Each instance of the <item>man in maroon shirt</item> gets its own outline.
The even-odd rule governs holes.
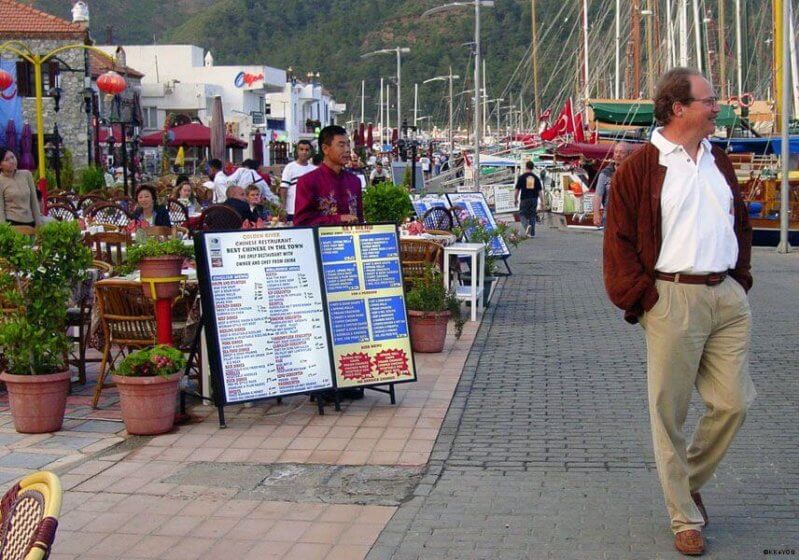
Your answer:
[[[357,177],[344,169],[351,157],[350,142],[345,129],[339,126],[333,125],[323,128],[319,135],[319,144],[324,156],[322,163],[318,168],[304,175],[298,179],[295,205],[294,224],[299,226],[316,225],[343,225],[363,222],[362,198],[361,183]]]

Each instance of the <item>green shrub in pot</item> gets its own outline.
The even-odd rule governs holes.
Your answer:
[[[382,182],[367,188],[363,194],[363,207],[365,220],[369,223],[394,223],[400,226],[412,215],[413,209],[407,189],[400,185],[396,185],[390,182]]]

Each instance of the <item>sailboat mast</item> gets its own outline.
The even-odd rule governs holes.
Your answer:
[[[687,67],[689,63],[688,60],[688,25],[687,4],[687,0],[679,0],[679,49],[680,53],[679,58],[679,64],[683,67]]]
[[[672,5],[671,0],[666,0],[666,37],[667,47],[666,68],[674,67],[674,46],[671,18],[672,10]]]
[[[633,75],[632,86],[627,94],[632,98],[639,98],[640,96],[640,42],[640,0],[632,0],[631,5],[631,37],[633,56]]]
[[[584,73],[583,77],[584,85],[584,100],[590,99],[589,76],[588,47],[588,23],[587,0],[583,0],[582,16],[583,24],[583,67]]]
[[[614,95],[616,99],[620,99],[620,43],[621,39],[620,26],[620,0],[616,0],[615,5],[616,12],[615,13],[615,72]]]
[[[742,0],[735,0],[735,21],[736,43],[736,68],[737,96],[740,98],[743,93],[743,75],[742,44],[741,19],[741,4]]]
[[[532,42],[531,55],[533,79],[533,89],[534,111],[535,120],[537,119],[541,112],[538,81],[538,43],[537,32],[536,9],[536,0],[531,0],[531,26]],[[619,0],[616,0],[618,5]]]
[[[703,71],[703,54],[701,35],[702,18],[700,16],[700,5],[699,7],[700,0],[693,0],[692,8],[694,27],[695,44],[696,66],[699,72]]]
[[[783,0],[773,0],[772,5],[774,32],[773,50],[774,70],[773,86],[775,107],[774,124],[774,128],[777,133],[782,132],[782,116],[785,110],[783,102],[783,75],[785,71],[784,62],[783,38]]]
[[[727,98],[726,67],[726,52],[724,39],[725,37],[725,0],[718,0],[717,28],[718,34],[717,46],[719,66],[719,95],[723,98]]]
[[[652,9],[652,0],[647,0],[646,21],[646,29],[645,27],[647,46],[647,89],[649,98],[654,97],[654,53],[653,22],[654,14]]]
[[[381,150],[383,145],[385,144],[384,137],[384,79],[380,77],[380,94],[379,99],[380,103],[379,114],[379,131]]]
[[[793,100],[793,118],[799,118],[799,81],[797,77],[799,74],[799,64],[797,60],[797,53],[795,35],[793,8],[792,2],[788,4],[790,13],[789,22],[790,51],[791,71],[791,88]]]

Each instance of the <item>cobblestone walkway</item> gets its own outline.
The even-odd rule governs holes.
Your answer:
[[[654,466],[646,403],[644,342],[640,327],[627,325],[606,298],[601,279],[601,235],[594,233],[561,232],[542,228],[541,234],[518,249],[512,260],[514,275],[506,280],[480,330],[431,457],[431,463],[414,497],[399,509],[370,552],[369,559],[523,559],[681,559],[675,550]],[[780,551],[799,549],[799,460],[797,406],[799,383],[799,253],[783,257],[763,248],[754,250],[755,288],[750,296],[754,317],[752,372],[759,395],[742,430],[716,476],[702,492],[712,522],[706,532],[709,559],[763,559]],[[701,403],[695,394],[686,428],[694,427]]]

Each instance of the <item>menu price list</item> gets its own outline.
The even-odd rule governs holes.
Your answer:
[[[488,231],[492,231],[497,228],[495,220],[482,193],[462,193],[460,194],[449,194],[450,201],[454,209],[464,212],[470,217],[475,219],[482,223]],[[491,239],[489,247],[489,254],[492,256],[508,256],[510,253],[503,239],[499,236]]]
[[[311,230],[274,230],[270,232],[254,232],[244,237],[239,231],[221,235],[223,269],[237,271],[232,274],[213,274],[211,280],[224,383],[228,402],[236,402],[329,388],[333,385],[320,284],[316,267],[316,254]]]

